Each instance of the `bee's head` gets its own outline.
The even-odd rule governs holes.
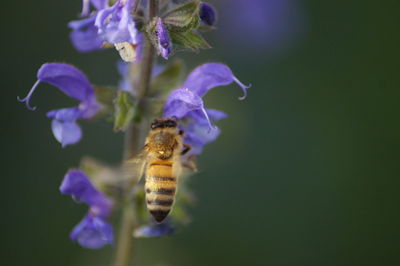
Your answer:
[[[173,118],[159,118],[161,119],[156,119],[152,122],[151,127],[151,129],[164,128],[176,128],[177,126],[177,121]]]

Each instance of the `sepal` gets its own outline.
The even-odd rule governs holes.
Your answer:
[[[185,32],[195,28],[199,25],[199,19],[200,2],[196,0],[182,5],[170,11],[163,15],[163,20],[169,30],[175,32]]]
[[[95,118],[97,118],[110,113],[113,111],[114,107],[114,100],[117,96],[117,89],[112,87],[98,86],[94,86],[95,95],[96,99],[102,106],[103,107],[101,111],[96,114]]]
[[[187,32],[172,32],[170,33],[172,41],[175,44],[183,47],[188,48],[196,52],[201,49],[208,49],[212,47],[203,39],[201,35],[200,35],[194,31],[189,31]]]
[[[133,101],[132,101],[128,92],[120,91],[118,91],[117,96],[114,103],[114,131],[125,131],[129,125],[132,121],[135,115],[135,105]]]

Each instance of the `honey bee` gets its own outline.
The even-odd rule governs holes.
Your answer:
[[[190,150],[190,146],[183,144],[183,131],[179,129],[176,120],[169,118],[162,118],[160,119],[155,119],[151,126],[150,131],[146,139],[144,147],[142,151],[132,159],[128,160],[126,164],[131,164],[130,169],[132,169],[131,173],[138,172],[139,178],[145,173],[145,181],[146,201],[148,210],[157,223],[161,223],[167,217],[171,210],[173,205],[177,188],[177,182],[182,171],[181,156],[185,154]]]

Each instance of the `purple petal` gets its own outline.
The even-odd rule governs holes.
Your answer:
[[[226,118],[229,116],[227,114],[221,111],[213,109],[206,109],[206,111],[210,119],[214,121],[218,121]]]
[[[102,9],[106,8],[108,5],[109,0],[90,0],[90,1],[95,8],[99,10]]]
[[[52,122],[51,126],[52,128],[53,134],[57,140],[58,141],[62,144],[62,147],[66,147],[68,145],[78,143],[82,136],[81,128],[77,124],[75,121],[66,121],[68,122],[61,121],[54,119]]]
[[[86,248],[93,249],[98,249],[108,244],[111,245],[113,244],[113,230],[111,225],[106,221],[100,217],[94,216],[89,213],[84,218],[79,224],[75,226],[70,235],[71,240],[78,242],[81,246]]]
[[[94,90],[86,76],[78,69],[71,65],[60,63],[49,63],[42,65],[38,72],[38,78],[41,82],[45,82],[52,85],[57,87],[63,92],[70,97],[74,98],[80,101],[84,101],[93,96],[94,94]]]
[[[89,15],[90,11],[90,3],[97,9],[103,9],[107,7],[108,5],[108,1],[110,0],[83,0],[82,7],[82,9],[81,16],[85,16]]]
[[[103,42],[102,38],[98,34],[98,30],[94,23],[96,17],[94,16],[89,18],[77,21],[72,21],[67,25],[73,30],[70,34],[70,38],[75,48],[80,52],[86,52],[91,51],[98,50],[102,49]]]
[[[81,117],[82,112],[77,106],[72,108],[67,108],[58,110],[54,110],[47,113],[47,117],[53,118],[52,125],[52,130],[55,137],[62,145],[63,148],[68,145],[77,143],[81,139],[82,133],[80,127],[76,124],[76,120]]]
[[[210,128],[208,125],[199,125],[196,121],[192,120],[187,126],[185,130],[185,136],[184,143],[190,145],[192,149],[191,148],[190,154],[201,154],[202,150],[205,145],[216,140],[221,132],[219,128],[215,127]]]
[[[197,94],[202,97],[211,89],[218,86],[228,85],[235,81],[242,89],[243,91],[243,96],[238,99],[245,99],[249,86],[246,86],[239,81],[233,74],[229,67],[223,64],[217,63],[207,63],[209,64],[204,64],[198,67],[192,71],[184,83],[183,87],[189,89]]]
[[[205,145],[204,141],[198,136],[194,133],[189,131],[190,132],[185,132],[184,139],[184,143],[190,146],[191,148],[189,152],[189,154],[201,154],[202,150]]]
[[[169,37],[168,31],[163,23],[161,18],[157,18],[156,29],[157,41],[158,45],[157,46],[159,54],[165,59],[169,59],[168,58],[172,50],[172,44]]]
[[[90,1],[91,0],[83,0],[82,3],[82,7],[81,16],[85,16],[89,15],[90,9],[90,5],[89,7]]]
[[[136,229],[134,233],[135,238],[136,237],[159,237],[172,234],[174,231],[174,227],[169,224],[170,223],[163,223],[159,224],[149,225],[142,226]]]
[[[95,22],[95,26],[99,29],[99,33],[101,33],[104,29],[105,25],[105,21],[114,11],[117,7],[117,5],[116,5],[119,1],[111,7],[103,9],[98,12],[96,16]]]
[[[82,113],[79,107],[73,107],[71,108],[66,108],[57,110],[53,110],[47,113],[47,117],[49,118],[53,118],[57,120],[71,122],[71,121],[75,121],[79,118],[81,117],[81,113]]]
[[[119,29],[119,25],[118,22],[109,22],[105,28],[104,32],[102,36],[105,42],[107,42],[113,44],[125,42],[130,42],[128,43],[136,44],[136,40],[132,40],[129,33],[128,29]]]
[[[110,214],[112,206],[112,201],[107,197],[95,188],[90,180],[85,173],[79,170],[74,169],[67,172],[62,183],[60,187],[60,193],[70,195],[82,202],[90,206],[91,214],[102,217],[106,217]]]
[[[201,21],[205,24],[209,26],[213,26],[215,23],[217,19],[217,13],[214,7],[209,4],[205,3],[201,3],[199,16],[200,16]]]
[[[94,90],[86,76],[78,69],[71,65],[60,63],[48,63],[42,65],[37,74],[38,80],[31,89],[26,97],[23,99],[17,98],[21,102],[26,102],[27,107],[32,110],[36,109],[31,107],[30,106],[29,102],[33,94],[40,82],[44,82],[52,85],[59,88],[63,92],[70,97],[74,98],[81,101],[93,101],[94,95]]]
[[[93,95],[94,96],[85,101],[80,103],[79,108],[79,109],[81,112],[81,117],[79,118],[88,119],[93,118],[103,107],[97,100],[95,96]]]
[[[204,106],[203,101],[198,95],[194,93],[190,90],[185,88],[186,89],[177,89],[171,92],[166,101],[164,108],[164,117],[171,117],[182,118],[188,113],[195,110],[204,110]]]

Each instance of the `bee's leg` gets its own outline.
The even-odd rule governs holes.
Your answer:
[[[193,173],[197,172],[197,168],[195,163],[196,157],[196,155],[191,155],[187,160],[182,163],[182,165],[189,173]]]
[[[183,149],[181,153],[181,155],[184,155],[191,150],[191,146],[187,144],[183,144]]]
[[[184,131],[183,130],[179,130],[178,134],[182,136],[184,133]]]

